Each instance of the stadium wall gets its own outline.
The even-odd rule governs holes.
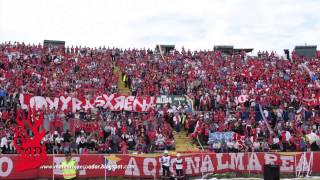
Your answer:
[[[184,166],[184,172],[189,176],[201,176],[202,174],[213,173],[239,172],[244,173],[263,173],[264,164],[275,164],[280,166],[281,173],[290,174],[295,174],[297,171],[304,172],[320,173],[320,152],[309,152],[267,153],[251,153],[207,153],[203,154],[199,153],[183,154]],[[132,178],[150,178],[159,177],[162,171],[159,160],[160,156],[147,154],[141,155],[117,155],[88,154],[84,155],[74,155],[73,159],[77,161],[80,169],[79,174],[82,178],[114,177],[118,176]],[[17,155],[0,155],[0,179],[24,179],[47,178],[62,178],[62,171],[59,167],[51,168],[55,165],[59,165],[65,159],[63,155],[48,156],[44,164],[40,167],[35,169],[18,172],[15,167],[21,157]],[[174,172],[175,155],[171,155],[171,166],[170,170]]]

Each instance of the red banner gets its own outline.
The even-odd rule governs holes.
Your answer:
[[[26,109],[29,107],[37,109],[49,108],[50,109],[56,109],[64,111],[70,111],[75,112],[82,109],[86,111],[95,108],[102,108],[107,109],[113,111],[122,111],[120,110],[139,112],[149,112],[154,110],[156,102],[156,97],[146,96],[142,97],[128,96],[118,94],[114,94],[108,95],[104,94],[97,96],[94,98],[89,100],[84,98],[74,98],[66,96],[55,97],[53,98],[49,97],[35,96],[31,97],[30,95],[26,94],[20,94],[20,103],[22,108]]]
[[[304,105],[309,106],[313,106],[311,107],[320,105],[320,96],[317,97],[312,99],[303,99],[303,101]]]
[[[74,119],[70,121],[70,128],[71,130],[80,131],[82,129],[83,129],[87,132],[95,131],[99,131],[100,129],[100,125],[102,125],[98,122],[86,122],[76,119]]]
[[[263,173],[264,164],[275,164],[280,166],[281,173],[288,173],[293,174],[297,171],[309,171],[313,173],[320,173],[320,152],[299,152],[295,153],[228,153],[184,154],[182,155],[183,161],[183,171],[189,176],[201,176],[202,173],[214,173],[237,172]],[[150,178],[154,176],[154,175],[158,177],[162,171],[159,159],[161,156],[139,155],[74,155],[73,158],[77,162],[80,169],[79,174],[80,178],[91,178],[109,176],[118,176],[125,177]],[[0,158],[0,179],[25,179],[46,178],[50,178],[54,175],[55,178],[62,178],[62,170],[58,167],[52,170],[53,162],[55,166],[59,165],[66,158],[62,156],[55,157],[49,156],[44,165],[36,169],[20,172],[16,171],[16,163],[18,156],[16,155],[2,155]],[[174,168],[175,156],[171,156],[171,165],[170,169],[173,174],[175,172]]]

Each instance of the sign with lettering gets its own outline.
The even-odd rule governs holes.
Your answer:
[[[189,176],[201,176],[202,173],[220,173],[235,172],[254,173],[259,174],[263,173],[264,164],[271,164],[280,165],[280,173],[295,174],[295,171],[305,172],[309,171],[313,173],[320,173],[320,165],[318,160],[320,159],[320,152],[309,152],[263,153],[250,152],[246,153],[203,153],[182,154],[184,172]],[[79,178],[104,178],[106,170],[102,167],[110,165],[104,160],[112,161],[111,165],[116,166],[107,172],[107,177],[114,177],[141,178],[150,178],[159,177],[162,172],[160,161],[160,156],[142,155],[107,155],[92,154],[90,155],[74,155],[73,158],[79,166],[88,168],[82,168],[79,172]],[[0,158],[0,179],[25,179],[48,178],[52,178],[53,174],[55,178],[62,178],[62,171],[57,166],[53,171],[52,165],[58,166],[64,159],[63,155],[52,157],[50,155],[43,165],[37,168],[23,171],[17,171],[16,166],[20,158],[15,155],[2,155]],[[170,172],[175,173],[175,168],[174,164],[176,160],[176,156],[171,156],[170,165]]]
[[[160,107],[165,104],[170,104],[174,105],[173,104],[177,106],[179,105],[183,105],[188,104],[188,100],[186,96],[173,96],[175,95],[170,96],[164,95],[160,95],[162,96],[157,96],[156,101],[157,107]]]
[[[121,110],[137,112],[148,112],[152,111],[155,107],[155,98],[150,96],[128,96],[117,94],[112,94],[108,95],[106,94],[102,94],[98,95],[92,99],[86,99],[81,97],[77,98],[72,97],[68,96],[52,97],[34,96],[31,96],[27,94],[20,94],[20,104],[23,109],[27,109],[28,107],[38,109],[43,109],[47,108],[52,109],[75,112],[79,110],[83,110],[85,111],[96,108],[102,108],[107,109],[113,111],[121,111]]]

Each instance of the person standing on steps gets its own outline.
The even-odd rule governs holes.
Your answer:
[[[168,151],[166,150],[165,149],[164,154],[161,158],[160,160],[162,167],[163,171],[162,175],[162,179],[169,179],[170,177],[170,156],[168,155]]]
[[[180,179],[182,180],[183,178],[183,158],[182,160],[181,155],[179,152],[177,155],[177,158],[175,162],[176,174],[177,179],[180,180]]]

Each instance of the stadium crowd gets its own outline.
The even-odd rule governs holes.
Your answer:
[[[102,47],[97,48],[77,47],[44,47],[40,45],[26,45],[22,43],[5,43],[0,44],[0,73],[1,85],[0,89],[1,153],[16,153],[13,145],[16,111],[20,108],[19,101],[19,93],[35,96],[53,97],[63,95],[74,97],[84,97],[88,99],[99,93],[119,93],[117,82],[119,78],[113,71],[115,66],[119,66],[126,85],[131,90],[133,95],[148,95],[152,96],[165,95],[186,95],[193,100],[193,110],[186,104],[168,104],[158,108],[155,112],[146,113],[124,112],[114,112],[99,108],[89,112],[83,111],[73,112],[44,109],[44,129],[48,132],[41,142],[46,145],[48,153],[61,153],[70,150],[80,153],[128,153],[128,150],[143,153],[175,148],[174,132],[183,129],[187,131],[187,135],[194,140],[199,139],[200,143],[209,145],[208,149],[217,152],[262,151],[303,151],[320,149],[320,140],[311,141],[312,138],[320,135],[320,111],[319,107],[320,89],[317,85],[317,77],[320,71],[320,57],[307,59],[298,56],[293,52],[290,61],[278,56],[275,52],[259,51],[258,56],[249,56],[244,52],[233,54],[224,54],[218,51],[188,51],[184,49],[164,54],[148,49],[131,49],[126,50]],[[234,138],[227,141],[223,139],[208,143],[211,132],[234,132]],[[316,74],[311,78],[301,65],[306,61],[309,69]],[[259,108],[260,104],[262,108],[262,113]],[[28,135],[33,136],[30,130]]]

